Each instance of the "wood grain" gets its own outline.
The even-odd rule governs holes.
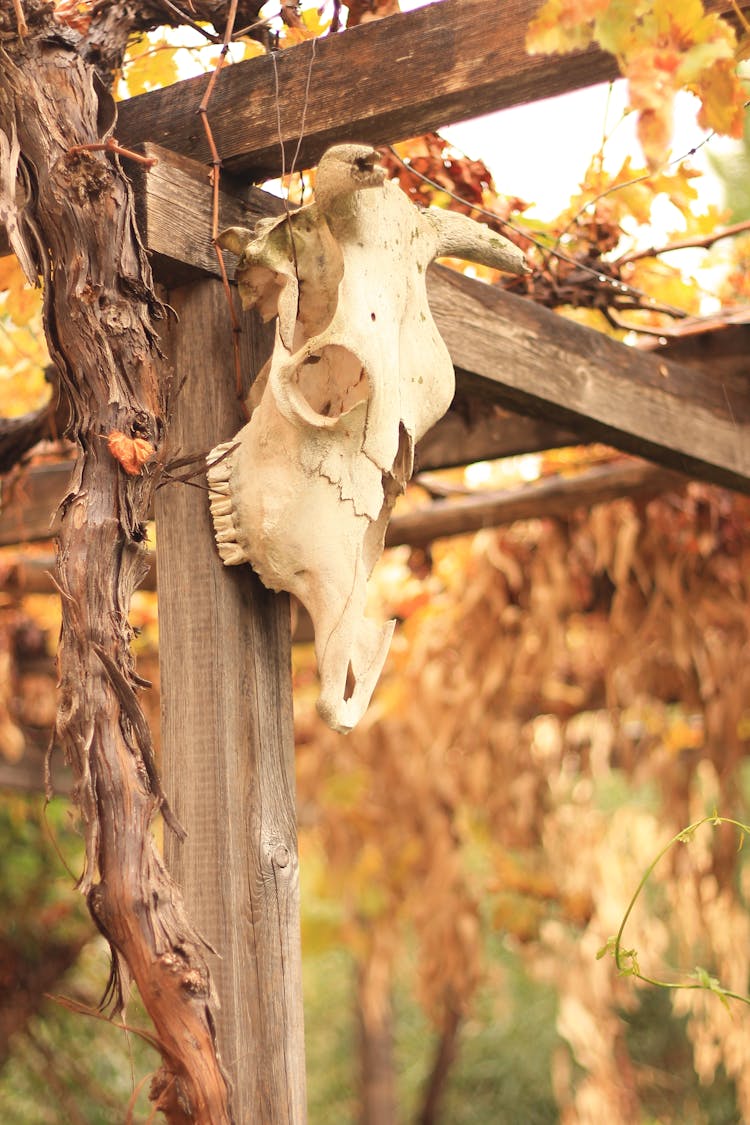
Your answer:
[[[218,1039],[223,1062],[230,1073],[235,1121],[298,1125],[306,1119],[290,658],[290,615],[287,597],[269,593],[248,567],[225,568],[216,553],[205,490],[173,483],[157,493],[158,577],[163,728],[164,784],[189,835],[185,843],[167,839],[167,863],[183,890],[193,920],[221,957],[211,967],[219,992]],[[183,451],[205,450],[235,434],[242,422],[231,384],[231,341],[224,295],[219,282],[208,280],[171,292],[167,298],[179,317],[165,338],[169,359],[184,383],[174,403],[172,442]],[[250,351],[256,335],[245,317],[243,339],[245,365],[255,363]]]
[[[157,145],[146,143],[137,147],[140,153],[156,162],[149,170],[136,163],[129,169],[134,186],[139,229],[150,254],[154,274],[162,284],[174,287],[208,274],[218,276],[218,263],[212,240],[213,194],[209,182],[209,171],[204,165]],[[252,227],[260,217],[280,214],[283,210],[283,200],[269,193],[250,187],[224,173],[219,194],[219,230],[232,225]],[[235,260],[225,252],[225,261]]]
[[[717,378],[705,370],[671,362],[664,354],[649,354],[624,345],[527,301],[440,267],[433,267],[427,277],[430,306],[457,370],[458,385],[468,393],[486,394],[489,400],[575,430],[585,440],[599,440],[684,473],[750,493],[750,392],[747,379],[726,373]]]
[[[451,123],[615,78],[619,71],[613,57],[595,49],[564,56],[528,56],[524,40],[528,23],[539,8],[539,0],[504,0],[501,13],[488,9],[487,0],[444,0],[418,10],[362,25],[347,32],[280,51],[225,68],[217,83],[210,103],[209,120],[225,169],[257,181],[281,173],[281,147],[275,126],[278,87],[285,163],[288,170],[304,124],[304,132],[296,167],[312,167],[331,143],[352,139],[377,145],[398,141]],[[119,104],[118,140],[129,145],[149,140],[208,164],[210,158],[197,110],[209,78],[201,76]]]
[[[361,25],[345,32],[277,52],[224,68],[213,92],[209,114],[212,131],[225,169],[258,182],[280,174],[283,160],[288,171],[302,133],[296,168],[313,167],[329,144],[352,139],[377,145],[392,143],[457,122],[617,78],[620,73],[613,56],[596,48],[564,55],[528,56],[525,45],[527,26],[540,8],[540,0],[503,0],[501,11],[483,0],[444,0],[417,10]],[[149,140],[208,164],[210,157],[197,110],[209,80],[206,75],[125,101],[120,106],[118,139],[130,145]],[[729,0],[710,0],[709,10],[732,13]],[[277,101],[280,106],[280,131],[268,125],[277,121]],[[544,144],[543,136],[532,143]]]

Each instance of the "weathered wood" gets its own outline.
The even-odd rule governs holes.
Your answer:
[[[0,546],[8,546],[50,539],[56,535],[60,526],[59,506],[66,492],[74,462],[67,460],[43,464],[18,471],[0,480]]]
[[[140,231],[151,257],[154,274],[163,285],[176,287],[206,274],[219,275],[217,257],[211,238],[213,211],[213,194],[209,181],[209,170],[204,165],[154,144],[147,143],[139,146],[139,152],[157,162],[149,169],[135,163],[130,170],[136,191],[136,207]],[[219,229],[234,225],[252,227],[260,217],[279,214],[284,206],[281,199],[267,192],[252,188],[225,174],[221,178]],[[225,253],[225,261],[231,257]]]
[[[375,144],[391,143],[446,124],[568,92],[619,76],[613,57],[595,48],[565,56],[526,56],[524,41],[527,25],[539,9],[539,0],[506,0],[501,18],[488,18],[486,0],[444,0],[424,8],[360,26],[341,34],[277,52],[275,69],[270,55],[235,64],[224,69],[211,99],[211,126],[226,171],[256,181],[280,174],[282,162],[278,131],[268,129],[268,120],[276,121],[277,83],[282,106],[281,137],[287,169],[298,144],[303,116],[305,125],[296,167],[312,166],[331,142],[353,138]],[[118,139],[134,148],[150,141],[209,165],[210,155],[197,111],[209,79],[203,75],[123,101],[119,107]],[[730,0],[708,0],[706,7],[738,23]],[[0,226],[0,256],[10,252],[5,231]],[[308,96],[307,73],[312,77]]]
[[[750,493],[750,390],[747,379],[727,374],[718,379],[700,370],[631,348],[525,300],[437,266],[428,277],[428,293],[433,314],[457,368],[458,384],[469,393],[486,394],[492,401],[576,430],[584,440],[600,440],[683,473]]]
[[[236,1123],[262,1122],[266,1125],[300,1125],[306,1118],[301,976],[288,599],[268,592],[248,567],[224,567],[216,553],[205,490],[173,483],[159,491],[156,501],[159,559],[160,652],[162,693],[164,782],[189,838],[183,843],[167,838],[167,863],[183,890],[193,920],[221,956],[213,968],[221,1003],[217,1026],[220,1051],[231,1076]],[[234,434],[242,421],[231,383],[231,336],[223,291],[218,281],[206,280],[167,295],[179,318],[165,339],[170,361],[184,382],[175,402],[172,429],[173,450],[207,449]],[[245,316],[243,337],[244,363],[255,362],[248,351],[255,337]]]
[[[614,58],[596,49],[565,56],[527,56],[524,39],[529,21],[539,8],[539,0],[505,0],[501,12],[488,9],[487,0],[445,0],[418,10],[360,26],[342,34],[318,40],[227,67],[215,87],[210,104],[211,126],[225,169],[258,181],[281,173],[281,149],[276,128],[277,101],[281,101],[281,131],[287,170],[304,127],[297,168],[311,167],[329,144],[348,138],[373,144],[391,143],[454,122],[614,78],[618,72]],[[118,139],[130,145],[149,140],[208,163],[210,156],[197,110],[209,79],[206,75],[122,102],[119,109]]]
[[[593,468],[570,478],[557,476],[503,491],[482,493],[461,499],[437,500],[423,509],[417,509],[394,518],[385,537],[387,547],[407,542],[410,546],[423,546],[439,538],[470,533],[524,519],[565,516],[578,509],[626,497],[646,497],[683,486],[688,482],[682,475],[641,461],[634,461]]]
[[[448,412],[424,437],[415,448],[415,472],[467,465],[478,461],[489,460],[580,444],[582,439],[572,430],[550,424],[543,419],[524,416],[484,401],[459,394]]]

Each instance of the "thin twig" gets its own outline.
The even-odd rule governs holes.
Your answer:
[[[732,6],[737,17],[743,29],[746,33],[750,32],[750,24],[744,14],[736,0],[731,0]]]
[[[278,12],[271,16],[258,20],[251,24],[239,30],[234,33],[234,38],[238,39],[247,35],[252,31],[264,26],[270,26],[274,20],[280,18],[282,14],[280,9]]]
[[[276,51],[272,51],[271,56],[274,78],[274,95],[278,142],[279,141],[282,183],[286,176],[286,162],[281,115],[279,80]],[[290,209],[287,195],[285,192],[282,197],[285,214],[285,219],[288,227],[295,273],[298,283],[299,279],[298,262]]]
[[[717,230],[710,235],[693,237],[675,241],[658,247],[653,246],[647,249],[627,253],[616,259],[613,264],[620,266],[645,258],[658,256],[662,254],[688,248],[709,248],[715,243],[722,239],[750,230],[750,220],[746,220]]]
[[[77,1014],[85,1015],[116,1028],[137,1036],[161,1053],[163,1051],[163,1047],[158,1038],[148,1030],[125,1024],[124,1022],[116,1022],[107,1016],[85,1004],[63,995],[45,994],[45,999],[60,1005]]]
[[[159,0],[160,5],[176,16],[182,23],[188,25],[201,34],[209,41],[215,44],[222,43],[222,38],[216,34],[209,31],[203,26],[192,18],[184,11],[170,0]]]
[[[16,17],[17,27],[19,37],[25,37],[28,33],[28,26],[26,22],[21,0],[13,0],[14,13]]]
[[[317,40],[314,37],[311,42],[311,55],[308,67],[301,119],[299,136],[291,164],[290,171],[290,177],[294,175],[295,168],[305,133],[306,117],[309,103],[313,65],[316,57],[316,44]]]
[[[106,141],[97,143],[89,143],[71,146],[68,150],[68,154],[74,154],[85,152],[106,151],[141,164],[150,169],[158,163],[158,159],[154,157],[146,157],[122,146],[114,138],[110,137]]]

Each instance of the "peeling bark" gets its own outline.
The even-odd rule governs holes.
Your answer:
[[[227,1088],[215,1047],[212,990],[202,943],[186,917],[179,891],[169,878],[149,828],[159,809],[170,819],[151,759],[150,739],[137,696],[140,685],[130,648],[129,606],[132,593],[145,574],[145,523],[158,473],[158,457],[164,441],[168,389],[160,360],[155,326],[165,314],[154,293],[148,263],[136,229],[129,185],[113,155],[86,149],[112,135],[116,108],[75,33],[54,21],[51,5],[32,0],[23,5],[30,33],[18,38],[12,2],[0,0],[0,208],[13,249],[29,275],[43,278],[47,340],[72,417],[68,432],[79,452],[64,504],[58,558],[63,614],[59,653],[60,697],[56,737],[76,775],[75,794],[85,829],[86,861],[80,884],[95,922],[112,946],[113,968],[110,996],[117,1010],[132,977],[155,1026],[164,1061],[150,1095],[170,1122],[224,1125],[231,1121]],[[114,429],[152,442],[157,456],[139,475],[129,476],[109,452],[105,436]],[[121,23],[119,45],[123,48],[129,25]],[[116,14],[139,6],[110,4]]]

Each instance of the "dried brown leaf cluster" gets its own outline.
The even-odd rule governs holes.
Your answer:
[[[347,903],[344,933],[364,962],[374,953],[392,962],[410,932],[418,944],[417,994],[438,1027],[447,1028],[452,1015],[466,1013],[486,967],[484,941],[488,924],[506,933],[538,975],[559,991],[558,1026],[572,1053],[556,1060],[554,1082],[564,1122],[628,1122],[638,1117],[639,1089],[648,1079],[629,1059],[619,1009],[638,1004],[637,992],[597,950],[617,930],[640,877],[670,836],[714,807],[731,816],[741,812],[740,771],[748,736],[748,646],[750,642],[750,501],[696,484],[642,505],[623,500],[559,521],[529,521],[434,549],[432,574],[417,578],[404,564],[396,602],[405,616],[370,716],[346,741],[325,732],[303,700],[298,708],[299,790],[304,824],[325,849],[331,880]],[[642,965],[663,977],[666,966],[702,966],[743,994],[748,981],[747,892],[736,836],[717,831],[666,857],[656,873],[657,902],[635,906],[625,941],[639,950]],[[675,1010],[689,1011],[696,1069],[708,1081],[720,1061],[736,1080],[743,1113],[748,1116],[748,1021],[732,1019],[715,997],[676,993]],[[376,935],[398,933],[385,944]],[[585,1070],[575,1078],[573,1058]]]

